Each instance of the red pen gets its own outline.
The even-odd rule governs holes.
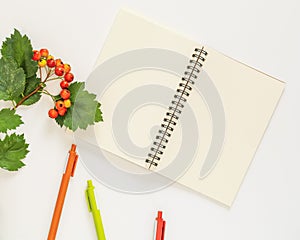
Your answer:
[[[156,226],[156,235],[155,240],[164,240],[165,230],[166,223],[164,219],[163,221],[162,215],[162,211],[158,211],[158,215],[156,219],[157,223]]]

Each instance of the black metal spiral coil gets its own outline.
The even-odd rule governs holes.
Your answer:
[[[162,124],[161,125],[161,129],[159,130],[152,147],[150,148],[150,152],[145,162],[149,165],[149,169],[153,166],[157,166],[159,161],[161,160],[161,156],[163,153],[163,149],[165,149],[171,135],[178,120],[188,96],[189,96],[192,89],[192,86],[197,78],[201,70],[200,70],[207,54],[203,47],[201,48],[195,48],[195,52],[192,56],[192,58],[189,63],[183,77],[181,78],[182,82],[180,83],[175,95],[173,100],[172,100]]]

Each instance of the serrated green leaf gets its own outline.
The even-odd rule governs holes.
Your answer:
[[[5,133],[8,131],[6,130],[11,130],[15,129],[23,123],[22,119],[21,121],[21,116],[15,113],[15,110],[10,110],[12,109],[5,108],[0,111],[0,132]]]
[[[65,116],[59,116],[55,119],[56,121],[60,127],[63,127],[64,123]]]
[[[23,94],[19,96],[16,100],[17,104],[23,97],[24,96],[26,96],[33,92],[39,85],[41,82],[40,83],[40,78],[37,78],[34,76],[30,78],[27,78],[26,81],[25,88]],[[41,97],[41,92],[37,92],[23,102],[22,105],[31,105],[39,101]],[[41,89],[42,91],[42,88]]]
[[[96,101],[96,95],[88,92],[89,91],[84,90],[85,84],[82,82],[77,82],[73,83],[69,86],[69,90],[71,93],[70,99],[72,103],[71,107],[70,107],[65,115],[61,117],[56,118],[56,122],[61,126],[65,126],[71,130],[75,131],[79,128],[82,129],[86,129],[89,125],[93,125],[97,121],[102,121],[101,112],[99,108],[101,104]]]
[[[98,122],[103,121],[102,114],[101,110],[100,109],[101,104],[99,103],[98,103],[95,115],[95,122]]]
[[[14,134],[10,135],[6,135],[6,136],[3,141],[1,139],[0,142],[0,167],[7,170],[11,171],[15,171],[24,166],[26,165],[20,160],[23,160],[26,156],[29,151],[28,150],[28,143],[27,145],[24,138],[24,134],[20,135]]]
[[[18,96],[22,94],[25,88],[25,75],[23,69],[18,67],[17,63],[10,57],[6,57],[8,58],[1,58],[0,61],[0,100],[14,100],[18,98]]]
[[[33,49],[31,43],[29,39],[26,35],[22,36],[19,31],[15,29],[13,34],[11,34],[10,38],[6,38],[6,41],[4,41],[2,46],[1,53],[3,57],[12,57],[17,63],[19,67],[23,68],[24,72],[25,73],[27,78],[29,78],[35,76],[37,71],[38,67],[36,62],[32,60],[33,53]]]

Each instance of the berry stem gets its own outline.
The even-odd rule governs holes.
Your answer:
[[[49,69],[46,79],[47,79],[54,74],[53,73],[51,70],[52,69]]]
[[[16,105],[15,101],[11,100],[13,107],[15,108]]]
[[[40,66],[39,69],[40,79],[42,79],[42,70]]]
[[[57,77],[55,78],[45,79],[44,83],[45,82],[47,82],[60,79],[63,79],[63,77]]]
[[[46,80],[51,76],[52,76],[54,72],[51,70],[52,69],[47,67],[47,75],[45,80]]]
[[[18,107],[26,100],[36,93],[42,88],[42,84],[39,84],[37,88],[29,94],[25,96],[15,105],[14,109],[16,109]]]
[[[53,95],[45,89],[44,89],[41,91],[40,92],[47,95],[51,97],[55,104],[56,101],[54,95]]]
[[[29,94],[23,97],[16,105],[14,103],[14,109],[15,109],[21,105],[23,104],[23,102],[39,91],[41,89],[44,87],[44,83],[49,80],[48,79],[49,76],[47,75],[50,75],[51,70],[49,70],[46,77],[44,81],[42,81],[42,71],[41,67],[39,67],[39,71],[41,82],[36,88],[35,90],[34,90]],[[54,100],[53,96],[48,92],[47,91],[52,98]]]

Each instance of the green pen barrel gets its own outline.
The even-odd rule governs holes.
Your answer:
[[[102,221],[99,209],[98,209],[94,193],[94,187],[91,180],[88,180],[87,182],[88,186],[86,190],[86,195],[89,211],[92,213],[95,227],[97,235],[98,240],[106,240]]]
[[[94,222],[95,226],[98,239],[99,240],[106,240],[105,236],[104,231],[103,225],[101,217],[100,212],[98,209],[97,211],[93,211],[92,214],[93,214]]]

